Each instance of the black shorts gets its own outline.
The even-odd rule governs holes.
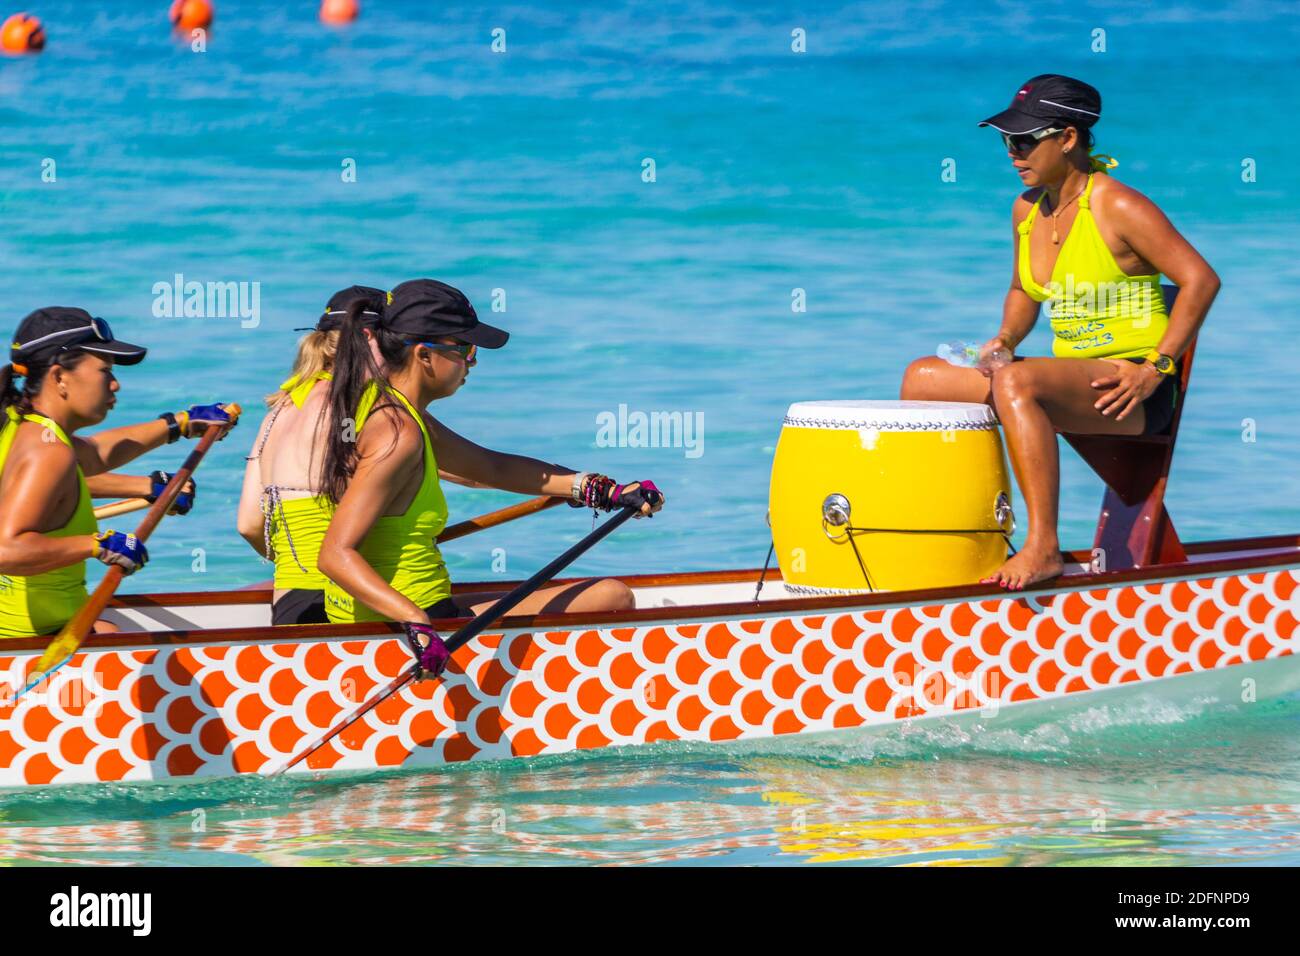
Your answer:
[[[285,625],[327,623],[328,618],[326,613],[323,590],[297,589],[290,589],[279,599],[272,604],[272,625]]]
[[[1144,401],[1145,422],[1143,435],[1161,435],[1166,434],[1171,424],[1179,398],[1179,378],[1182,365],[1178,365],[1174,373],[1161,376],[1162,380],[1155,392]],[[1144,364],[1146,358],[1130,358],[1126,360],[1137,364]]]
[[[431,620],[448,619],[469,617],[473,614],[467,609],[458,604],[454,597],[448,597],[425,609],[426,613]]]

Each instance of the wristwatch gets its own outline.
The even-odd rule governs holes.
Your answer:
[[[1153,349],[1144,358],[1153,365],[1158,372],[1163,375],[1172,375],[1175,370],[1175,360],[1171,357],[1161,353],[1157,350]]]
[[[167,444],[175,443],[182,435],[182,428],[175,414],[166,411],[157,417],[164,420],[167,425],[168,431]]]

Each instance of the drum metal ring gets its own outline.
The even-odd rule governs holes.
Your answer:
[[[848,499],[843,494],[833,493],[825,498],[822,504],[823,529],[828,538],[835,540],[844,535],[832,534],[830,527],[843,527],[849,524],[851,512],[851,505]]]
[[[1006,528],[1009,520],[1010,526],[1007,534],[1014,535],[1016,531],[1016,524],[1015,517],[1008,494],[1004,490],[997,495],[994,506],[994,518],[1000,528]]]

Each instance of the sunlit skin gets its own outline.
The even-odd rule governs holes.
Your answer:
[[[260,457],[248,460],[236,516],[238,533],[263,557],[267,557],[262,506],[263,490],[269,483],[292,489],[315,489],[321,462],[321,451],[330,420],[328,409],[328,388],[318,385],[309,394],[301,408],[286,400],[275,418],[273,430],[262,447]],[[268,412],[254,436],[253,447],[260,445],[273,413]],[[312,491],[293,491],[283,493],[286,499],[310,496]],[[276,588],[272,599],[277,600],[288,592]]]
[[[86,438],[74,434],[77,430],[102,423],[115,403],[119,387],[111,360],[90,354],[71,370],[57,365],[51,368],[32,404],[35,412],[53,420],[71,437],[74,448],[46,438],[42,424],[21,422],[0,480],[0,574],[30,576],[75,564],[94,556],[97,549],[93,536],[47,537],[47,533],[67,525],[74,514],[79,496],[77,465],[81,467],[94,494],[96,483],[102,493],[148,494],[148,478],[105,474],[167,441],[167,424],[160,419],[103,431]],[[94,628],[100,632],[116,630],[114,626],[102,620]]]
[[[991,375],[979,369],[954,367],[940,358],[920,358],[907,368],[900,393],[903,399],[986,403],[993,407],[1003,427],[1013,468],[1027,508],[1028,530],[1024,547],[984,581],[1015,591],[1058,575],[1064,570],[1058,537],[1059,453],[1055,430],[1088,434],[1137,435],[1145,428],[1144,402],[1163,380],[1151,363],[1136,364],[1125,360],[1032,357],[1006,365]],[[1221,285],[1216,273],[1152,202],[1140,193],[1106,175],[1096,175],[1090,204],[1099,232],[1121,270],[1131,276],[1162,273],[1180,289],[1166,331],[1155,348],[1177,360],[1192,341]],[[1018,269],[1017,229],[1042,191],[1047,194],[1029,236],[1033,277],[1042,284],[1049,278],[1079,209],[1074,198],[1086,187],[1090,161],[1078,130],[1068,127],[1021,152],[1006,152],[1026,191],[1015,199],[1012,216],[1013,269],[999,333],[981,347],[981,358],[998,348],[1013,352],[1035,325],[1040,305],[1021,288]],[[1056,222],[1060,243],[1051,243],[1051,211],[1063,207]]]
[[[316,493],[324,438],[329,427],[328,388],[319,386],[311,391],[301,408],[286,400],[278,412],[268,411],[253,438],[252,449],[261,445],[261,456],[248,459],[237,514],[237,531],[262,557],[269,557],[266,545],[263,506],[263,493],[266,486],[273,484],[289,490],[282,493],[284,500],[305,497]],[[448,472],[439,460],[440,479],[463,485],[489,487]],[[369,328],[363,330],[376,364],[382,365],[383,361]],[[274,589],[273,602],[287,594],[287,589]],[[432,424],[432,417],[424,413],[426,422]],[[274,426],[266,436],[274,413]]]
[[[430,623],[426,611],[390,587],[361,556],[359,548],[379,516],[404,514],[416,495],[423,478],[423,440],[416,422],[406,414],[374,414],[357,438],[358,465],[332,519],[320,553],[319,568],[358,600],[391,620]],[[521,494],[569,497],[575,471],[535,459],[488,450],[455,433],[426,412],[422,412],[440,468],[469,482]],[[417,346],[413,346],[403,367],[389,374],[388,383],[402,393],[414,408],[422,410],[434,400],[451,396],[463,386],[477,360],[466,361],[457,352]],[[541,589],[524,600],[513,612],[519,614],[625,610],[635,607],[634,595],[624,583],[613,579],[594,579]],[[457,594],[457,600],[476,614],[487,608],[500,593]],[[663,503],[642,509],[646,515],[661,508]],[[454,345],[456,340],[443,337],[433,342]]]

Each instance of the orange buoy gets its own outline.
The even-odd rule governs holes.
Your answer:
[[[343,24],[355,20],[359,13],[359,5],[358,0],[322,0],[320,11],[320,19],[326,24]]]
[[[201,28],[205,29],[211,26],[214,14],[213,8],[209,0],[174,0],[169,15],[175,29],[185,31]]]
[[[5,53],[15,54],[34,53],[43,49],[45,42],[45,35],[42,23],[38,18],[24,12],[15,14],[8,18],[0,29],[0,47]]]

